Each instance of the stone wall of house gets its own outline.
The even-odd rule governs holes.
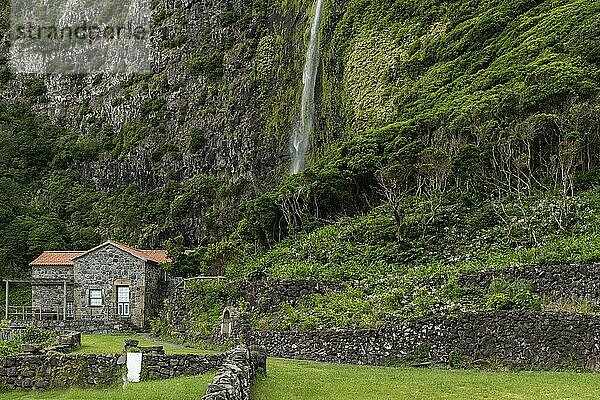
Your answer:
[[[600,263],[590,265],[564,265],[530,266],[480,272],[462,276],[459,283],[464,286],[485,290],[495,278],[504,277],[510,280],[522,279],[531,283],[532,291],[538,294],[547,296],[553,299],[566,299],[574,297],[584,298],[597,303],[600,299]]]
[[[62,316],[64,289],[63,284],[35,284],[32,285],[32,307],[41,307],[42,311],[47,310],[60,310]],[[70,266],[41,266],[32,268],[32,279],[43,281],[52,280],[65,280],[69,282],[67,286],[67,302],[73,302],[73,286],[71,283],[73,280],[73,268]]]
[[[145,323],[143,309],[146,289],[145,278],[145,262],[122,250],[113,245],[109,244],[74,261],[74,293],[76,318],[87,319],[106,319],[111,320],[118,319],[117,312],[117,294],[116,285],[128,285],[130,289],[130,317],[121,317],[125,322],[130,322],[139,327],[143,327]],[[102,290],[103,305],[99,307],[89,306],[89,289],[98,289]]]
[[[250,348],[243,346],[239,346],[227,353],[225,360],[219,368],[212,384],[209,384],[207,393],[202,400],[250,400],[250,389],[252,382],[257,374],[266,374],[266,353],[265,349],[256,347]]]
[[[145,297],[144,318],[146,322],[157,316],[167,295],[167,290],[169,283],[166,278],[164,270],[159,265],[147,263],[145,269]]]
[[[480,362],[497,361],[513,367],[537,366],[551,368],[574,364],[600,372],[600,316],[549,312],[517,311],[498,311],[489,313],[466,313],[453,318],[440,317],[373,330],[344,330],[297,332],[253,332],[246,339],[246,343],[265,346],[270,356],[305,359],[329,362],[358,364],[387,365],[415,362],[437,362],[448,363],[473,360]]]

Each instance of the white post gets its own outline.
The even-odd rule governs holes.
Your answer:
[[[63,320],[66,320],[67,304],[67,282],[65,281],[63,281]]]
[[[9,282],[7,279],[5,282],[5,319],[8,320],[9,306]]]

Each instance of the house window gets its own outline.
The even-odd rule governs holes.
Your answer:
[[[123,316],[130,316],[129,291],[129,286],[117,286],[117,305],[118,315]]]
[[[101,289],[90,289],[89,292],[89,305],[92,306],[102,306],[102,293]]]
[[[66,317],[70,317],[69,318],[74,316],[74,303],[72,302],[67,302],[66,305]]]

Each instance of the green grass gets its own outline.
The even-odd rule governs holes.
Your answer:
[[[29,399],[102,400],[132,399],[157,400],[196,400],[201,398],[206,393],[207,385],[211,382],[214,377],[214,373],[208,373],[199,376],[175,378],[166,380],[157,380],[138,383],[129,383],[124,386],[113,387],[98,389],[89,389],[75,388],[63,390],[58,389],[39,391],[16,391],[0,393],[0,399],[5,400]]]
[[[430,369],[391,368],[358,366],[342,366],[278,360],[268,360],[267,377],[257,380],[252,391],[252,400],[276,399],[281,400],[390,400],[451,399],[455,400],[468,399],[478,400],[487,399],[600,399],[600,387],[597,375],[565,372],[531,372],[509,373]]]
[[[152,346],[157,344],[134,334],[83,334],[81,346],[71,353],[76,354],[89,354],[94,353],[98,354],[119,353],[123,352],[124,343],[124,339],[134,339],[139,340],[139,346]],[[167,354],[191,353],[207,353],[207,351],[193,348],[183,348],[167,345],[163,345],[164,349]]]

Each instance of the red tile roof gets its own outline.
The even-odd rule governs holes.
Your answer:
[[[158,263],[164,263],[172,261],[167,255],[166,250],[140,250],[115,241],[108,241],[87,251],[44,251],[40,256],[30,263],[31,266],[66,266],[73,265],[73,260],[84,255],[110,244],[132,255],[145,261],[152,261]]]
[[[29,264],[32,266],[66,266],[73,265],[73,260],[74,258],[84,254],[86,252],[78,251],[45,251]]]

